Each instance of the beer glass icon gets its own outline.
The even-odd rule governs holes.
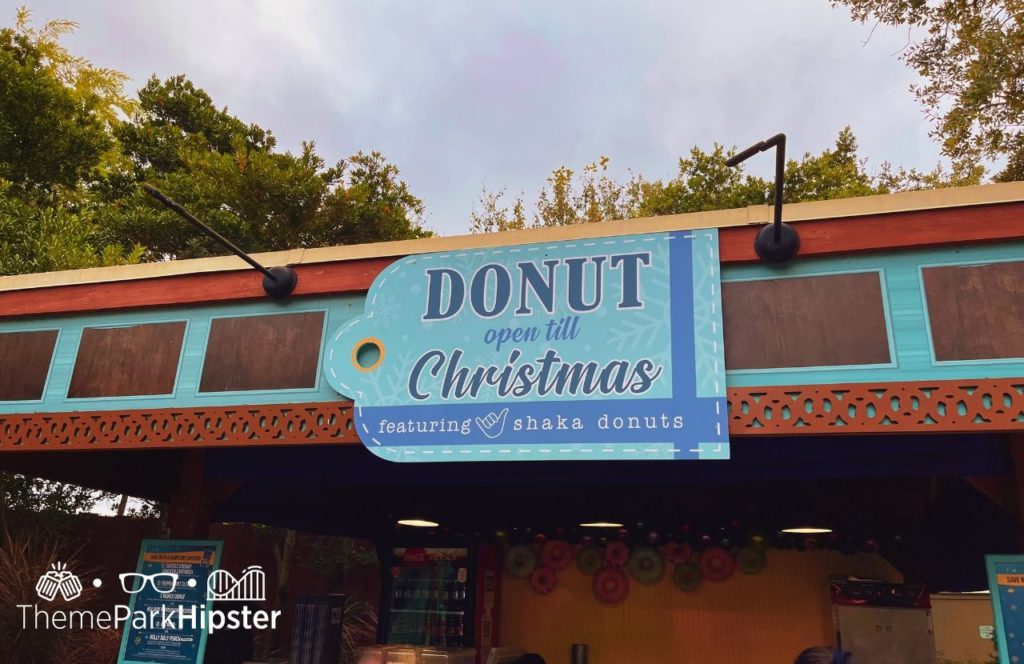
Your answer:
[[[37,582],[35,589],[39,597],[47,601],[53,601],[59,593],[67,601],[74,600],[81,595],[83,588],[79,579],[61,562],[57,562],[51,565],[51,569],[41,575]]]

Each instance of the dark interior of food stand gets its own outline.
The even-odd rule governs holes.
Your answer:
[[[212,515],[215,521],[252,522],[312,532],[387,541],[395,537],[398,518],[430,518],[440,527],[415,533],[423,541],[492,540],[497,536],[525,539],[560,532],[570,539],[580,536],[579,523],[597,520],[621,522],[633,535],[654,533],[663,538],[741,538],[762,532],[772,545],[787,548],[827,547],[847,551],[876,549],[911,582],[925,582],[932,591],[966,591],[986,588],[983,554],[1016,550],[1019,536],[1016,500],[1006,486],[1013,475],[1008,443],[1004,435],[751,437],[734,439],[729,462],[598,462],[399,464],[383,461],[357,445],[209,449],[204,452],[206,480],[231,489]],[[5,469],[160,501],[168,501],[179,481],[185,450],[143,450],[31,452],[3,455]],[[805,525],[827,527],[834,532],[814,538],[782,534],[781,529]]]

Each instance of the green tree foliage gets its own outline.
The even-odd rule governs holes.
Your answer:
[[[471,212],[470,219],[470,233],[482,233],[521,230],[527,227],[527,223],[522,194],[509,206],[504,205],[503,201],[505,190],[493,192],[483,186],[478,204]]]
[[[98,165],[101,156],[112,144],[100,118],[94,112],[95,104],[92,98],[80,98],[61,82],[44,63],[40,53],[25,36],[10,29],[0,30],[0,178],[8,182],[13,192],[24,196],[52,191],[55,186],[75,187]]]
[[[677,176],[665,181],[640,181],[637,185],[642,193],[635,213],[628,216],[651,216],[742,207],[765,202],[769,185],[765,180],[747,175],[739,168],[731,168],[724,164],[729,155],[723,146],[715,144],[710,152],[706,152],[697,147],[692,148],[688,157],[679,159]]]
[[[108,127],[115,127],[121,118],[131,113],[136,104],[124,91],[124,86],[130,78],[125,73],[112,69],[94,66],[88,59],[73,54],[60,43],[60,39],[78,28],[77,22],[59,19],[48,21],[40,30],[31,26],[31,12],[24,7],[16,11],[15,32],[29,42],[38,54],[43,65],[65,88],[74,99],[89,106],[92,111]]]
[[[923,78],[923,82],[911,88],[934,123],[934,135],[942,144],[944,154],[953,160],[956,171],[969,172],[976,167],[979,159],[1006,160],[1006,166],[995,178],[1004,181],[1024,179],[1024,0],[831,0],[833,5],[847,7],[856,21],[907,27],[911,39],[900,58]]]
[[[398,169],[377,152],[358,153],[329,167],[311,142],[303,144],[298,154],[277,150],[274,135],[259,126],[245,123],[214,105],[210,97],[181,75],[162,81],[153,77],[139,92],[139,106],[130,120],[115,130],[128,162],[127,167],[109,175],[99,188],[107,203],[100,216],[110,242],[146,246],[147,259],[182,258],[221,254],[223,250],[138,191],[141,181],[156,186],[245,250],[262,251],[415,238],[430,234],[421,227],[422,203],[399,178]]]
[[[358,152],[336,166],[339,185],[331,189],[309,235],[327,239],[326,244],[363,243],[427,237],[432,234],[419,223],[424,211],[423,201],[411,194],[406,183],[398,179],[398,168],[386,161],[380,152],[375,151],[368,153]]]
[[[143,194],[139,185],[145,181],[163,190],[245,250],[260,251],[405,239],[430,235],[422,226],[423,204],[399,177],[398,169],[377,152],[359,153],[329,166],[310,141],[296,153],[279,150],[271,131],[245,122],[216,106],[210,96],[183,76],[149,80],[132,100],[122,92],[127,76],[114,70],[99,68],[68,51],[59,40],[78,26],[70,21],[51,21],[38,29],[32,27],[28,10],[18,10],[14,27],[0,30],[0,273],[7,274],[221,254],[225,251]]]
[[[101,500],[111,496],[102,492],[71,484],[67,484],[13,473],[0,473],[0,535],[28,524],[43,525],[47,530],[60,531],[68,525],[67,516],[90,510]]]
[[[548,226],[735,208],[771,203],[774,192],[773,180],[747,175],[741,167],[729,168],[725,162],[733,152],[716,143],[709,152],[694,146],[687,157],[679,159],[677,176],[666,180],[648,180],[633,173],[621,184],[607,176],[608,157],[585,167],[581,178],[565,166],[554,170],[536,199],[533,226]],[[930,172],[923,173],[913,169],[895,169],[885,162],[875,174],[868,171],[866,159],[859,157],[856,138],[848,126],[840,132],[833,147],[817,155],[805,154],[800,159],[787,161],[784,200],[788,203],[890,193],[898,191],[978,184],[983,173],[978,167],[967,173],[946,171],[940,166]],[[503,192],[493,193],[484,188],[477,208],[471,216],[471,232],[490,232],[526,227],[522,194],[509,206],[502,203]]]
[[[27,10],[19,10],[14,28],[0,29],[0,274],[58,270],[133,262],[142,256],[139,249],[105,241],[96,224],[96,207],[88,188],[99,176],[117,144],[110,132],[117,122],[117,114],[132,108],[121,92],[124,74],[94,67],[86,60],[70,55],[57,40],[75,27],[71,22],[50,21],[39,30],[31,28]]]
[[[603,155],[598,161],[585,165],[578,183],[573,171],[563,166],[555,170],[547,180],[547,184],[540,192],[537,204],[536,224],[540,226],[558,226],[581,222],[592,222],[629,216],[637,204],[640,190],[635,184],[641,180],[633,178],[633,186],[619,184],[607,175],[609,158]]]
[[[150,169],[163,173],[172,172],[187,167],[186,157],[192,152],[212,152],[223,155],[234,154],[239,146],[249,149],[268,151],[273,148],[276,142],[270,133],[255,125],[248,125],[227,113],[226,109],[218,109],[205,91],[195,87],[185,76],[179,75],[162,81],[153,76],[138,92],[138,105],[131,121],[121,125],[114,131],[120,140],[124,154],[129,157],[139,173],[145,173]]]
[[[52,271],[134,263],[141,259],[142,248],[138,246],[128,250],[120,245],[105,243],[95,222],[95,206],[87,203],[80,205],[66,205],[60,202],[48,204],[25,200],[9,193],[8,185],[0,184],[0,274],[15,274]]]

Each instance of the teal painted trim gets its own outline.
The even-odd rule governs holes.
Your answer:
[[[802,373],[825,370],[833,371],[838,370],[856,370],[893,368],[897,367],[895,348],[895,337],[892,324],[892,319],[887,291],[885,287],[885,270],[880,268],[871,270],[854,270],[834,271],[784,276],[777,279],[794,279],[827,276],[876,273],[879,280],[879,288],[886,328],[887,346],[890,362],[886,363],[851,365],[832,365],[825,367],[783,367],[759,369],[748,369],[732,370],[728,372],[731,384],[735,382],[734,376],[798,372]],[[723,283],[737,283],[763,280],[763,278],[753,277],[749,278],[723,280]]]
[[[997,244],[965,246],[901,252],[801,259],[782,267],[757,264],[724,266],[723,281],[778,278],[881,270],[883,277],[883,293],[888,310],[887,316],[892,335],[891,348],[895,360],[893,366],[814,367],[752,372],[727,371],[729,385],[739,387],[944,380],[1024,377],[1024,360],[953,362],[934,363],[920,272],[921,266],[973,264],[1018,260],[1024,253],[1024,241]],[[894,223],[894,232],[898,232],[898,224]]]
[[[996,263],[1018,263],[1023,262],[1020,257],[996,260],[981,260],[966,262],[959,261],[951,263],[947,262],[931,264],[924,264],[919,267],[919,275],[920,289],[924,310],[925,322],[928,332],[929,350],[933,366],[960,366],[983,365],[999,365],[1011,360],[1024,361],[1024,357],[1012,358],[999,358],[968,360],[938,360],[935,352],[930,315],[927,304],[927,293],[924,282],[923,273],[926,268],[947,267],[958,267],[984,265],[988,265]]]
[[[928,310],[927,301],[927,295],[923,278],[923,271],[925,267],[930,267],[930,265],[920,265],[918,269],[919,292],[922,304],[924,324],[927,338],[927,345],[930,361],[933,367],[937,365],[930,315]]]
[[[363,312],[364,300],[362,294],[305,299],[282,302],[267,300],[235,304],[153,310],[144,310],[54,318],[44,320],[0,322],[0,332],[60,329],[43,398],[39,401],[0,402],[0,413],[92,411],[131,409],[151,409],[176,407],[195,408],[219,406],[322,402],[337,401],[342,398],[328,386],[318,371],[316,387],[308,389],[286,390],[262,390],[226,393],[199,393],[198,388],[211,322],[213,318],[319,311],[325,311],[324,335]],[[187,320],[181,356],[173,395],[130,397],[71,399],[66,397],[82,332],[85,327],[105,327]]]

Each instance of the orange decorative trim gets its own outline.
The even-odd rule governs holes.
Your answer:
[[[1024,431],[1024,378],[1005,379],[734,388],[729,389],[730,435],[736,437],[776,435],[951,432],[974,431]],[[0,451],[91,450],[258,446],[300,444],[361,444],[353,423],[352,402],[323,403],[62,413],[0,414]]]
[[[730,432],[731,436],[866,433],[899,433],[983,431],[1024,431],[1024,378],[946,381],[734,388],[729,389]]]
[[[351,402],[197,408],[180,408],[127,411],[104,411],[61,413],[0,414],[0,451],[89,450],[256,446],[325,443],[361,444],[353,426]]]

